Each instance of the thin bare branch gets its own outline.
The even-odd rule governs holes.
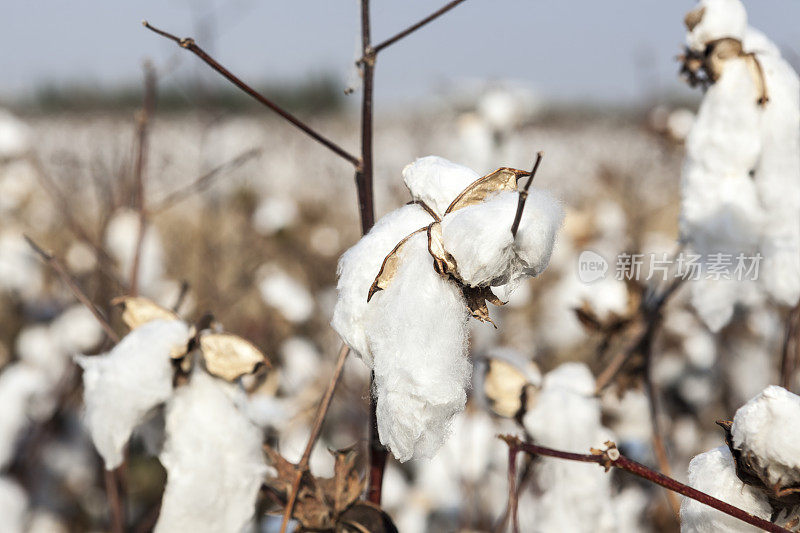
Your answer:
[[[225,173],[241,166],[246,162],[262,153],[262,149],[258,148],[253,148],[242,153],[234,158],[215,167],[190,183],[168,194],[156,203],[154,207],[149,210],[151,214],[163,211],[188,198],[191,194],[204,191],[211,186],[214,180]]]
[[[25,239],[32,249],[54,270],[82,304],[89,309],[105,331],[109,338],[118,343],[120,339],[100,310],[88,297],[82,290],[71,275],[57,258],[43,249],[28,236],[24,235]]]
[[[104,482],[109,506],[111,529],[112,533],[124,533],[125,529],[124,516],[125,515],[122,496],[121,475],[119,468],[114,470],[104,470]]]
[[[134,170],[135,207],[137,211],[139,223],[130,276],[129,289],[129,295],[138,296],[138,283],[142,249],[147,225],[147,218],[145,184],[145,169],[147,162],[148,151],[149,123],[155,109],[156,93],[156,78],[154,68],[148,60],[144,65],[144,90],[143,105],[136,118],[137,126],[137,139],[136,156]]]
[[[285,533],[289,520],[291,517],[303,474],[307,471],[310,458],[312,452],[320,433],[324,419],[327,413],[337,384],[341,375],[345,361],[349,352],[349,347],[343,344],[339,352],[335,368],[317,411],[310,435],[305,449],[300,461],[297,466],[296,475],[284,512],[280,532]]]
[[[190,51],[223,76],[243,91],[321,144],[339,156],[348,161],[358,169],[361,164],[361,160],[313,129],[308,125],[251,87],[224,67],[197,45],[192,37],[181,38],[152,26],[147,21],[143,21],[144,26],[157,34],[173,41],[181,47]]]
[[[524,209],[530,186],[534,179],[537,171],[543,158],[544,153],[540,151],[536,154],[536,159],[529,177],[523,190],[519,192],[519,197],[515,217],[511,229],[512,236],[516,237],[516,236]]]
[[[391,37],[381,42],[372,48],[372,53],[376,54],[382,50],[421,28],[449,11],[465,1],[466,0],[453,0],[435,12]]]
[[[580,462],[595,463],[608,469],[617,468],[711,507],[747,523],[773,533],[791,533],[789,530],[755,516],[741,509],[682,483],[672,478],[651,469],[620,454],[615,445],[611,442],[608,449],[604,451],[590,454],[579,454],[557,450],[524,442],[513,436],[506,435],[499,437],[510,446],[530,454]]]
[[[507,515],[510,515],[512,520],[512,529],[513,533],[519,533],[518,504],[518,494],[516,486],[517,473],[516,472],[516,460],[519,447],[513,446],[509,446],[508,457],[508,506]]]

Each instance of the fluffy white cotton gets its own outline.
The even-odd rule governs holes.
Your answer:
[[[781,387],[772,385],[768,387],[738,410],[735,415],[732,428],[733,444],[736,449],[741,451],[746,455],[752,454],[757,460],[760,467],[766,469],[770,483],[781,486],[796,485],[800,480],[800,397]]]
[[[25,363],[16,363],[7,366],[0,373],[0,403],[3,407],[0,411],[0,468],[4,467],[12,460],[20,436],[29,423],[34,413],[34,400],[39,396],[44,395],[48,392],[50,384],[46,375],[37,369]]]
[[[516,212],[519,196],[517,192],[503,192],[482,203],[466,207],[445,216],[442,222],[443,246],[456,260],[459,277],[470,286],[502,285],[523,276],[536,276],[547,267],[558,230],[563,220],[563,211],[553,197],[544,191],[531,188],[515,239],[511,234],[511,228]]]
[[[689,465],[688,484],[697,489],[758,517],[769,520],[772,511],[766,496],[761,492],[741,482],[736,475],[733,458],[727,446],[721,446],[693,458]],[[683,498],[680,515],[682,533],[754,533],[762,530],[689,498]]]
[[[94,443],[109,470],[114,468],[122,462],[122,452],[134,428],[140,424],[151,410],[171,396],[173,373],[170,356],[170,352],[174,347],[187,344],[189,337],[189,328],[184,322],[159,320],[144,324],[130,332],[107,354],[96,356],[83,356],[75,358],[83,369],[84,399],[86,406],[86,420]]]
[[[696,9],[704,9],[703,15],[699,23],[687,34],[686,43],[693,50],[700,52],[705,50],[706,44],[710,41],[723,38],[733,38],[741,40],[744,36],[747,25],[747,14],[743,5],[739,0],[701,0],[698,4]]]
[[[304,322],[310,319],[314,311],[314,300],[308,289],[293,277],[276,265],[264,265],[259,271],[258,276],[260,280],[258,285],[262,298],[266,304],[276,309],[289,321],[296,324]]]
[[[407,165],[402,172],[403,179],[414,200],[423,202],[441,217],[452,202],[465,188],[480,177],[478,173],[466,167],[459,165],[437,156],[425,156]]]
[[[43,279],[41,267],[41,263],[23,237],[20,231],[3,231],[0,235],[0,290],[19,293],[23,298],[29,299],[38,294],[41,289]]]
[[[105,242],[111,254],[116,260],[123,275],[129,277],[132,270],[139,237],[140,222],[138,213],[131,210],[123,210],[116,213],[110,221],[106,229]],[[142,244],[139,262],[138,281],[140,289],[146,293],[150,292],[161,281],[164,274],[164,252],[161,240],[155,228],[149,225],[145,230],[144,238]]]
[[[4,532],[11,533],[21,533],[26,530],[25,525],[27,521],[28,498],[25,492],[19,484],[7,477],[0,477],[0,526]]]
[[[68,353],[73,354],[87,351],[98,346],[104,337],[104,332],[97,320],[83,304],[75,304],[62,312],[49,327],[54,341],[61,349]]]
[[[679,108],[669,113],[666,123],[666,128],[671,137],[678,141],[684,141],[691,130],[695,119],[695,115],[693,111],[685,108]]]
[[[241,532],[254,514],[256,498],[267,468],[263,455],[261,433],[240,410],[246,399],[243,391],[235,386],[214,378],[200,371],[195,371],[188,384],[177,389],[167,408],[166,419],[166,442],[159,458],[167,472],[167,482],[155,531],[163,533],[178,531],[225,533]]]
[[[370,287],[378,273],[385,258],[402,239],[414,231],[431,223],[431,216],[419,205],[406,205],[379,219],[370,232],[342,255],[338,265],[338,300],[335,307],[331,325],[342,338],[368,366],[372,366],[372,357],[367,342],[365,323],[368,313],[368,305],[367,298]]]
[[[290,198],[283,198],[274,196],[270,196],[262,200],[257,207],[253,215],[252,223],[257,232],[263,235],[271,235],[295,223],[299,215],[299,211],[296,202]]]
[[[525,428],[537,444],[572,452],[587,453],[591,447],[602,448],[605,441],[612,439],[610,431],[601,425],[600,401],[594,396],[595,383],[589,368],[579,363],[566,363],[546,374],[535,404],[525,415],[523,421]],[[617,530],[611,500],[611,479],[598,465],[576,463],[543,457],[535,473],[537,486],[545,488],[531,503],[538,531],[600,531],[610,533]]]
[[[427,236],[423,233],[412,238],[403,249],[403,260],[393,282],[386,290],[376,293],[366,321],[366,332],[369,350],[373,357],[374,363],[378,426],[381,442],[389,448],[398,460],[406,461],[414,457],[432,457],[449,434],[451,418],[464,408],[471,369],[467,354],[467,329],[468,311],[459,289],[433,270],[427,246]]]
[[[297,392],[316,378],[319,370],[321,356],[313,343],[306,339],[297,337],[293,337],[284,342],[280,348],[281,364],[281,387],[289,393]]]

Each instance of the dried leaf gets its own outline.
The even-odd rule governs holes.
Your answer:
[[[364,488],[365,481],[361,478],[355,465],[356,453],[351,449],[330,452],[335,456],[334,478],[316,478],[307,471],[303,473],[293,510],[292,517],[300,522],[303,527],[310,530],[333,530],[339,519],[359,498]],[[289,462],[270,446],[263,446],[269,461],[276,471],[278,475],[266,479],[265,484],[279,499],[285,505],[289,497],[297,471],[297,466]]]
[[[434,222],[427,228],[428,244],[428,250],[434,260],[434,269],[440,274],[445,276],[452,275],[457,278],[457,265],[454,257],[444,249],[441,222]]]
[[[344,513],[336,523],[336,533],[397,533],[398,531],[388,514],[378,506],[370,502],[362,501],[354,505]]]
[[[464,296],[472,317],[484,322],[490,322],[497,330],[497,325],[493,322],[489,316],[488,307],[486,303],[487,300],[495,305],[503,305],[503,302],[492,292],[490,287],[470,287],[462,286],[462,292]]]
[[[490,409],[501,417],[514,418],[522,407],[522,397],[524,388],[529,384],[527,379],[523,372],[508,362],[498,359],[490,359],[483,386],[485,396],[490,402]]]
[[[131,329],[135,329],[143,324],[156,320],[180,320],[179,316],[174,312],[159,305],[149,299],[143,297],[125,296],[114,298],[111,302],[114,305],[121,305],[123,308],[122,319],[127,326]]]
[[[517,190],[517,182],[520,177],[529,175],[529,172],[520,170],[503,167],[487,175],[480,178],[471,184],[459,194],[447,208],[445,215],[468,206],[478,204],[486,200],[489,196],[502,191],[513,191]]]
[[[269,362],[262,352],[250,342],[236,335],[225,333],[206,333],[200,337],[200,348],[205,361],[207,370],[212,374],[228,381],[233,381],[242,375],[252,373],[262,364],[269,365]]]
[[[695,9],[687,13],[684,19],[684,22],[687,28],[690,32],[701,22],[705,13],[705,7],[703,6]]]
[[[582,303],[581,307],[573,309],[579,322],[589,331],[602,331],[604,328],[603,323],[591,307],[588,301],[584,300]]]
[[[369,290],[367,301],[370,301],[375,292],[386,289],[391,283],[399,268],[401,260],[400,251],[405,244],[415,235],[427,230],[427,226],[415,231],[401,240],[385,258],[378,273]]]

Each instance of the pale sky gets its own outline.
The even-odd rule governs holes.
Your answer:
[[[3,25],[0,33],[0,95],[9,96],[45,83],[123,84],[138,83],[141,61],[148,56],[160,66],[176,60],[175,80],[204,68],[195,57],[141,27],[142,18],[181,36],[192,36],[232,71],[253,82],[279,81],[323,73],[339,74],[344,84],[351,73],[358,40],[358,0],[2,0]],[[682,15],[694,5],[694,0],[468,0],[453,11],[381,54],[377,72],[377,97],[383,101],[402,102],[422,97],[434,88],[475,79],[511,79],[525,82],[545,94],[561,98],[627,102],[640,98],[648,90],[680,90],[674,56],[679,53],[684,34]],[[750,21],[785,49],[800,53],[800,0],[749,0]],[[444,4],[445,0],[373,0],[373,40],[380,41]]]

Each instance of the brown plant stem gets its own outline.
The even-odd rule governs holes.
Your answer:
[[[123,503],[123,498],[121,467],[113,470],[104,470],[104,480],[110,512],[111,527],[112,533],[123,533],[125,530],[124,518],[125,514]]]
[[[511,227],[512,236],[516,237],[516,236],[524,209],[530,186],[534,179],[537,171],[543,158],[544,153],[540,151],[536,154],[536,159],[527,182],[523,190],[519,192],[517,208],[514,220]]]
[[[145,192],[145,168],[147,164],[149,128],[150,117],[154,114],[156,98],[156,81],[155,70],[149,62],[144,63],[144,90],[143,105],[136,118],[137,126],[137,139],[136,156],[134,170],[134,187],[135,193],[134,206],[137,211],[139,223],[130,276],[129,289],[129,295],[138,296],[138,285],[141,256],[147,224],[147,216]]]
[[[335,390],[342,372],[345,361],[349,352],[349,347],[344,343],[339,352],[335,368],[317,411],[309,438],[305,449],[300,461],[297,466],[295,478],[292,487],[284,512],[280,530],[281,533],[285,533],[289,520],[291,517],[302,477],[307,470],[311,454],[318,438]]]
[[[361,161],[334,142],[327,138],[293,115],[251,87],[224,67],[197,45],[192,37],[181,38],[152,26],[146,21],[142,21],[144,26],[157,34],[173,41],[181,47],[192,52],[212,68],[240,89],[318,142],[342,158],[348,161],[357,168],[361,165]]]
[[[508,493],[509,491],[507,517],[509,514],[512,518],[512,529],[513,533],[519,533],[518,506],[518,493],[516,487],[516,480],[517,476],[516,469],[516,459],[520,448],[515,446],[509,446],[508,455]]]
[[[786,323],[784,341],[781,354],[780,379],[780,385],[790,391],[793,383],[793,378],[800,359],[800,300],[791,310],[787,316]]]
[[[465,1],[466,0],[453,0],[435,12],[416,23],[410,26],[391,37],[374,46],[372,49],[375,54],[421,28],[449,11]]]
[[[739,508],[729,504],[653,470],[620,454],[613,445],[605,451],[591,454],[580,454],[562,451],[540,446],[525,442],[512,435],[499,436],[511,447],[532,455],[546,456],[566,460],[591,463],[595,463],[608,469],[617,468],[663,487],[669,490],[695,500],[740,520],[769,532],[778,533],[791,533],[790,531],[773,523],[755,516]]]
[[[61,279],[70,289],[75,296],[93,315],[104,330],[109,338],[116,343],[119,342],[120,338],[100,310],[88,297],[82,290],[72,276],[55,256],[47,252],[28,236],[24,235],[25,239],[29,245],[58,275]]]

